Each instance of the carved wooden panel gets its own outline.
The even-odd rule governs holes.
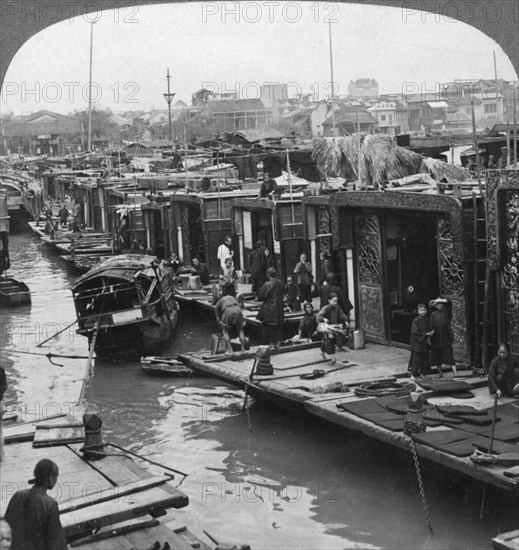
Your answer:
[[[362,329],[369,335],[384,338],[384,322],[382,290],[380,286],[374,286],[362,283],[359,288],[360,310],[360,319]]]
[[[452,312],[451,325],[453,330],[454,338],[453,347],[454,355],[457,360],[467,360],[468,356],[468,345],[467,322],[465,296],[465,287],[464,266],[459,261],[455,254],[454,247],[454,240],[451,228],[451,222],[449,218],[443,218],[438,221],[437,231],[438,243],[438,250],[440,273],[440,292],[442,296],[448,298],[452,304]]]
[[[320,235],[331,234],[330,215],[330,209],[326,206],[320,206],[318,209],[318,234]],[[318,253],[325,252],[330,253],[331,249],[331,237],[322,237],[317,240],[319,246]]]
[[[490,268],[494,270],[499,268],[501,264],[501,256],[502,248],[500,245],[499,216],[500,218],[499,205],[499,191],[504,189],[519,190],[519,170],[490,170],[485,173],[486,179],[487,232],[488,250],[488,256]]]
[[[443,218],[438,221],[438,248],[440,268],[441,288],[442,294],[459,296],[464,294],[464,271],[463,265],[457,259],[454,252],[454,242],[451,230],[450,220]]]
[[[504,302],[504,320],[505,340],[509,347],[509,351],[514,355],[519,355],[519,189],[504,192],[504,204],[502,226],[503,245],[502,249],[503,269],[501,273],[501,280]]]
[[[356,217],[356,229],[358,253],[358,262],[359,282],[381,284],[381,261],[379,221],[377,216],[373,214],[361,214]]]
[[[452,313],[451,324],[453,331],[454,338],[453,347],[454,355],[457,360],[466,360],[468,352],[468,341],[466,313],[466,306],[464,298],[450,298],[452,305]]]
[[[189,216],[189,210],[187,206],[183,205],[181,207],[181,227],[182,235],[183,257],[184,264],[191,265],[191,250],[190,239]]]

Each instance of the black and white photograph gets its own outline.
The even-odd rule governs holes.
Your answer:
[[[517,0],[186,0],[0,0],[0,550],[519,550],[519,4]]]

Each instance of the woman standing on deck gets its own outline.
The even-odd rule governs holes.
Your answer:
[[[443,377],[442,368],[444,364],[450,366],[453,372],[454,376],[457,376],[457,371],[453,355],[453,346],[454,336],[450,321],[450,313],[444,308],[449,301],[440,297],[435,300],[430,301],[429,306],[436,308],[431,315],[430,320],[430,328],[432,332],[431,341],[431,366],[438,368],[439,379]]]
[[[296,281],[299,287],[301,292],[301,296],[304,301],[311,301],[311,289],[313,282],[312,265],[307,261],[307,257],[305,253],[300,254],[300,260],[295,267],[294,272],[296,276]]]
[[[415,377],[419,376],[422,380],[429,371],[430,364],[428,339],[434,334],[430,327],[430,320],[427,314],[427,309],[425,304],[421,303],[417,305],[418,316],[413,319],[411,330],[411,354],[409,362],[409,367],[411,371],[411,376]]]

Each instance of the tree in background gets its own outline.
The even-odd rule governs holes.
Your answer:
[[[92,110],[92,140],[106,140],[112,145],[120,143],[121,135],[118,125],[111,120],[112,112],[110,109],[102,109],[95,107]],[[80,111],[74,111],[73,116],[81,123],[85,137],[85,144],[88,142],[88,122],[89,118],[87,109]]]

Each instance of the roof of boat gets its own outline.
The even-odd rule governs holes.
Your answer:
[[[106,277],[111,277],[128,280],[132,280],[137,272],[147,268],[151,268],[152,262],[156,260],[155,256],[134,254],[119,255],[104,261],[77,279],[73,287],[75,289],[87,281],[101,276]]]

